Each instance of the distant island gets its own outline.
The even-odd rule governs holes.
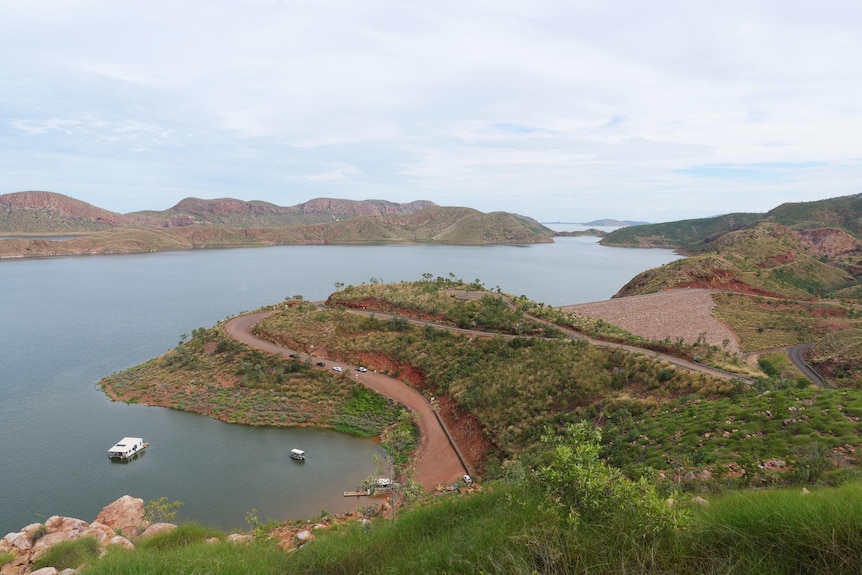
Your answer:
[[[623,227],[649,224],[649,222],[642,221],[607,219],[599,219],[588,222],[565,222],[563,221],[541,222],[549,225],[558,224],[578,225],[589,226],[612,227]]]

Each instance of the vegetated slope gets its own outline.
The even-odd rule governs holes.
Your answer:
[[[862,388],[862,329],[847,329],[831,332],[817,342],[806,355],[806,360],[817,369],[818,373],[826,377],[837,385],[857,388]]]
[[[599,242],[603,245],[617,247],[661,248],[678,250],[687,254],[697,252],[699,246],[710,238],[717,237],[725,233],[747,227],[761,220],[762,215],[754,213],[735,213],[716,217],[624,227],[611,232]]]
[[[716,311],[739,338],[744,350],[754,352],[776,347],[818,342],[805,358],[834,386],[857,386],[862,384],[862,361],[849,345],[836,345],[837,341],[857,340],[841,333],[856,325],[862,298],[862,243],[856,236],[862,203],[859,196],[802,205],[788,204],[770,212],[770,218],[793,224],[797,229],[772,221],[761,221],[751,226],[719,235],[701,244],[697,254],[638,274],[613,297],[633,296],[680,288],[709,288],[750,295],[748,299],[732,299],[718,295],[713,296],[720,304]],[[832,306],[811,306],[811,301],[832,300]],[[848,225],[845,229],[817,225]]]
[[[544,426],[594,416],[603,406],[621,404],[640,407],[639,411],[671,398],[696,394],[725,394],[735,389],[735,384],[703,374],[678,369],[649,357],[565,339],[559,330],[547,330],[485,291],[472,293],[479,299],[450,294],[449,288],[464,290],[465,284],[444,282],[418,282],[353,286],[332,295],[329,303],[340,307],[317,311],[290,304],[259,323],[256,336],[299,350],[324,350],[328,358],[380,371],[409,382],[427,395],[438,398],[440,411],[460,447],[473,442],[468,435],[479,433],[496,448],[486,455],[512,457],[538,439]],[[435,318],[457,325],[474,325],[476,329],[493,328],[484,338],[439,327],[414,325],[399,315],[404,311],[414,317]],[[378,312],[374,316],[361,315],[339,309],[343,304]],[[521,333],[518,337],[504,338],[498,333]]]
[[[857,285],[857,281],[848,269],[820,261],[825,257],[804,237],[783,225],[768,223],[760,223],[755,226],[724,234],[712,241],[708,251],[643,272],[626,284],[614,297],[652,293],[665,289],[692,287],[709,288],[794,298],[807,299],[825,295],[837,290]],[[851,253],[859,253],[862,257],[862,243],[853,240]]]
[[[710,295],[714,305],[712,313],[715,318],[732,329],[743,353],[771,352],[777,349],[817,341],[833,333],[862,328],[862,311],[854,306],[830,300],[811,301],[769,297],[733,292],[714,292]],[[682,291],[662,292],[669,296]]]
[[[709,250],[712,242],[726,233],[750,227],[762,222],[782,224],[795,230],[838,229],[862,240],[862,194],[802,203],[786,203],[764,214],[752,213],[736,213],[707,218],[621,228],[611,233],[601,241],[602,245],[626,247],[656,247],[676,249],[688,254],[698,253]]]
[[[262,322],[259,336],[300,349],[326,350],[329,357],[387,372],[438,398],[444,418],[457,435],[462,429],[475,430],[475,424],[496,449],[495,456],[514,460],[533,445],[546,427],[589,418],[605,427],[605,455],[617,465],[639,475],[648,467],[664,471],[667,477],[680,472],[681,461],[687,460],[685,474],[709,468],[738,479],[746,472],[745,482],[780,480],[800,447],[816,441],[844,460],[854,462],[853,449],[862,444],[862,430],[851,422],[859,415],[862,397],[856,389],[824,390],[811,387],[807,382],[762,376],[752,385],[738,381],[720,381],[672,367],[647,356],[566,340],[557,330],[537,330],[521,310],[539,308],[518,298],[516,307],[501,305],[507,298],[483,290],[480,285],[429,277],[426,281],[349,286],[330,296],[329,305],[375,312],[370,318],[334,309],[298,314],[294,305]],[[404,316],[493,332],[486,337],[452,332],[436,327],[411,325]],[[756,467],[760,461],[782,460],[779,470]],[[510,340],[494,333],[524,334]],[[484,470],[489,474],[494,465],[491,457]]]

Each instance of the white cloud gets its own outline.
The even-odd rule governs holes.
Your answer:
[[[836,0],[814,4],[799,0],[702,4],[679,0],[599,2],[449,0],[428,4],[373,0],[249,0],[128,3],[114,0],[38,0],[0,4],[0,193],[40,186],[89,201],[89,190],[99,189],[106,208],[127,211],[174,203],[186,195],[243,197],[290,205],[318,195],[431,201],[569,219],[611,216],[646,219],[768,209],[784,201],[807,200],[858,192],[860,151],[862,67],[862,6]],[[709,166],[759,166],[773,164],[756,182],[727,176],[730,170],[702,170]],[[109,161],[122,170],[93,169]]]
[[[346,180],[361,174],[361,171],[354,166],[335,163],[325,165],[325,170],[315,174],[306,175],[304,179],[311,181],[341,181]]]

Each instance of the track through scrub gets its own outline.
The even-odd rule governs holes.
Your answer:
[[[342,362],[337,362],[345,368],[343,377],[351,377],[378,393],[403,405],[415,413],[420,433],[420,440],[416,455],[415,473],[413,479],[422,485],[428,491],[440,485],[450,485],[455,482],[460,482],[463,475],[468,473],[458,453],[428,400],[408,384],[385,375],[371,371],[363,372],[356,371],[356,366],[348,366]],[[296,353],[298,361],[310,358],[312,362],[332,360],[303,354],[258,338],[251,333],[252,327],[271,312],[264,311],[239,316],[228,321],[224,328],[230,336],[252,348],[286,357]]]

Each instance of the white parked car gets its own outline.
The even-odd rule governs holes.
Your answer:
[[[334,366],[332,369],[337,372],[342,372],[342,368],[339,366]]]
[[[359,367],[356,369],[360,372],[367,372],[367,369],[364,367]]]

